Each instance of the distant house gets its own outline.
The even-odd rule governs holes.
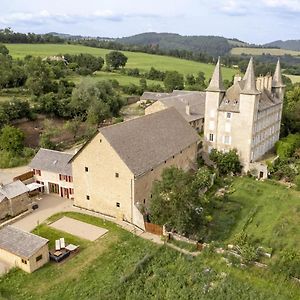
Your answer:
[[[30,273],[36,270],[41,267],[49,261],[48,240],[28,232],[23,231],[15,227],[8,225],[0,230],[0,259],[7,263],[12,267],[18,267],[26,272]]]
[[[61,197],[69,198],[73,199],[73,183],[72,168],[69,162],[73,156],[72,154],[41,148],[28,166],[33,170],[35,182],[42,184],[45,187],[41,190],[46,193],[51,193],[59,195]]]
[[[72,158],[72,164],[74,179],[74,205],[90,210],[95,211],[130,222],[143,229],[144,227],[143,211],[147,209],[152,198],[151,191],[153,181],[160,179],[161,174],[164,169],[171,166],[176,166],[185,170],[189,170],[195,166],[199,136],[173,107],[165,110],[125,122],[99,129],[98,133]]]
[[[5,185],[0,185],[0,220],[6,217],[11,216],[15,216],[27,210],[31,201],[28,195],[29,190],[24,183],[19,180]]]
[[[175,90],[170,94],[166,97],[161,98],[145,109],[145,114],[147,115],[167,108],[174,107],[184,118],[189,124],[199,132],[203,131],[204,122],[205,106],[205,92],[193,91],[179,91]]]

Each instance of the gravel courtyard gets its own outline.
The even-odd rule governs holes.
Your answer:
[[[92,241],[96,240],[107,233],[108,231],[109,230],[96,226],[64,216],[60,219],[49,225],[51,227],[61,231],[64,231],[75,236]]]

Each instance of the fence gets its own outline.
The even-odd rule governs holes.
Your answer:
[[[163,235],[163,227],[156,224],[145,222],[145,227],[146,231],[157,235]]]

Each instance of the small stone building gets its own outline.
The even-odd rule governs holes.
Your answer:
[[[27,210],[31,201],[28,194],[28,189],[25,184],[18,180],[17,181],[4,185],[0,185],[0,220],[6,217],[11,216],[15,216]]]
[[[8,225],[0,230],[0,259],[8,264],[12,267],[16,267],[20,268],[26,272],[30,273],[36,270],[41,267],[49,261],[48,242],[50,242],[46,239],[28,232],[23,231],[15,227]]]

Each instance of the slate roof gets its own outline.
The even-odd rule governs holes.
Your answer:
[[[18,180],[0,187],[0,202],[4,200],[5,198],[10,199],[12,199],[18,196],[28,192],[29,190],[24,183],[23,183],[19,180]]]
[[[161,111],[121,123],[99,129],[99,130],[118,154],[135,176],[144,174],[186,148],[200,139],[195,130],[188,124],[175,108],[170,108]]]
[[[0,230],[0,248],[7,251],[24,258],[29,259],[33,255],[46,244],[50,241],[46,239],[38,236],[28,232],[26,232],[15,227],[8,225]]]
[[[30,164],[29,163],[29,167],[33,169],[37,169],[51,172],[64,175],[72,176],[72,168],[70,163],[69,162],[73,156],[73,154],[57,151],[41,148],[32,160]]]
[[[140,100],[149,100],[156,101],[162,98],[167,97],[171,94],[167,93],[164,93],[152,92],[144,92],[140,98]]]
[[[168,107],[173,107],[184,117],[187,122],[189,122],[203,118],[205,113],[205,99],[206,95],[205,92],[191,91],[187,91],[183,92],[179,91],[174,91],[172,96],[164,98],[159,100],[159,102],[163,103],[165,107],[170,108]],[[189,104],[190,108],[190,114],[186,114],[186,105]]]

